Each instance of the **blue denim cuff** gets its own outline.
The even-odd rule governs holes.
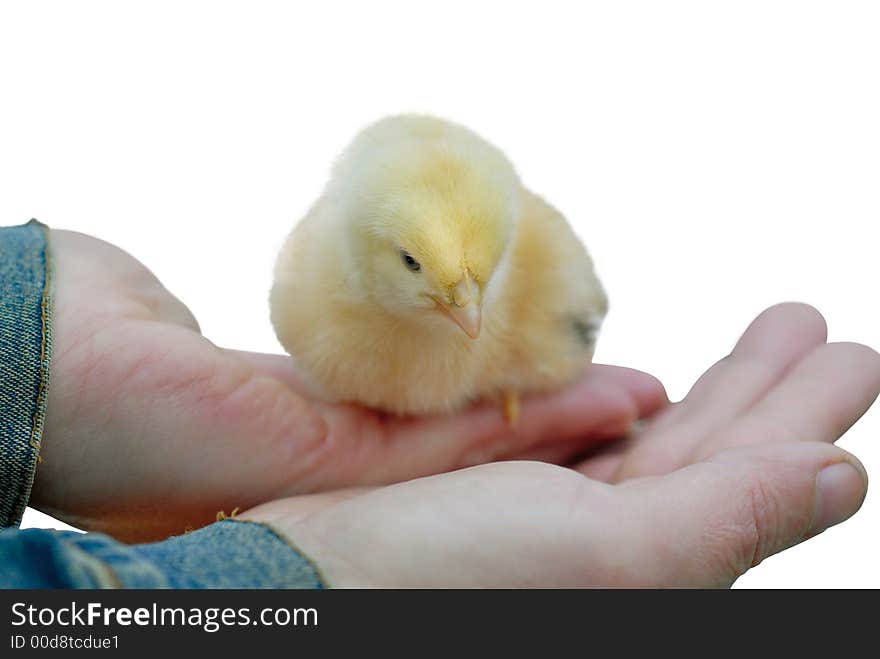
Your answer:
[[[135,563],[127,564],[114,558],[107,561],[124,588],[283,588],[324,589],[324,582],[316,566],[269,526],[260,523],[227,519],[195,531],[160,542],[135,546],[130,548],[140,557],[161,568],[162,574],[160,579],[148,573]]]
[[[0,531],[0,588],[193,588],[282,588],[321,589],[325,585],[316,567],[270,527],[262,524],[229,519],[190,533],[155,543],[131,546],[122,544],[103,534],[47,531],[38,529]]]
[[[32,219],[28,224],[0,229],[0,528],[18,525],[28,503],[39,452],[45,413],[45,404],[51,352],[51,300],[50,296],[51,264],[45,226]]]

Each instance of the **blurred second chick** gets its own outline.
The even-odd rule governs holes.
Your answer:
[[[401,414],[448,413],[482,397],[504,400],[509,421],[516,422],[519,394],[554,389],[576,378],[592,358],[597,332],[607,310],[607,299],[587,252],[561,213],[523,187],[506,155],[464,127],[428,116],[405,115],[380,120],[359,134],[338,161],[322,195],[289,236],[278,257],[270,300],[272,321],[279,341],[325,396]]]

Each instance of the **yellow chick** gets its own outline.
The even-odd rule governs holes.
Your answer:
[[[519,394],[554,389],[576,378],[592,358],[597,332],[607,310],[607,299],[587,252],[561,213],[523,187],[511,163],[502,152],[464,127],[429,116],[407,115],[385,118],[363,130],[338,160],[322,195],[289,236],[278,257],[270,300],[272,321],[279,341],[326,397],[402,414],[448,413],[482,397],[504,400],[509,421],[516,422]]]

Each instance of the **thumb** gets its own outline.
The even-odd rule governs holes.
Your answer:
[[[853,515],[862,504],[867,490],[867,476],[861,463],[853,456],[835,446],[816,442],[759,443],[724,451],[703,462],[692,465],[662,477],[632,481],[622,485],[634,514],[626,514],[628,531],[635,537],[626,539],[652,554],[648,559],[654,566],[644,574],[656,575],[657,584],[702,587],[731,585],[737,578],[766,558],[815,535]]]

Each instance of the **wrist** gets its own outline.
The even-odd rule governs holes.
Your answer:
[[[383,587],[377,580],[367,578],[362,568],[357,565],[357,559],[351,553],[357,554],[357,542],[349,532],[342,547],[335,541],[333,535],[326,527],[320,513],[292,522],[283,515],[266,514],[256,511],[253,515],[250,511],[235,518],[240,522],[254,523],[270,529],[294,551],[308,561],[325,588],[360,588]]]

